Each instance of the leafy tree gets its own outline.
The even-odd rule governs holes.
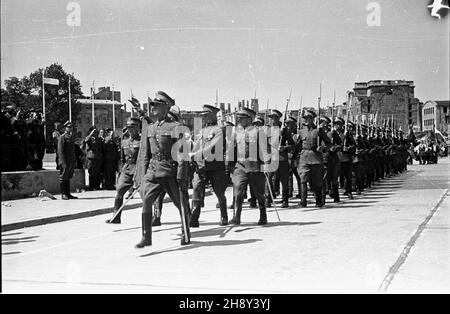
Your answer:
[[[59,79],[59,85],[45,85],[46,118],[47,136],[47,143],[51,143],[51,133],[54,122],[61,122],[63,123],[69,119],[68,107],[69,99],[69,91],[68,86],[70,77],[72,108],[72,119],[75,120],[81,109],[80,104],[75,100],[83,97],[81,89],[80,81],[71,74],[66,73],[60,64],[54,63],[44,69],[45,77]],[[11,77],[5,81],[5,90],[2,89],[1,98],[2,102],[12,102],[19,108],[25,111],[37,111],[42,112],[42,69],[38,69],[29,75],[19,79],[16,77]]]

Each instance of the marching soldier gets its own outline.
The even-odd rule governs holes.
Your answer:
[[[256,196],[251,186],[250,187],[250,193],[251,197],[252,198],[248,199],[250,208],[258,208]],[[264,118],[258,115],[255,119],[252,124],[253,126],[259,129],[265,126],[265,123]]]
[[[271,207],[273,200],[269,192],[269,187],[274,194],[276,194],[277,187],[277,179],[281,182],[282,188],[282,208],[288,208],[289,188],[289,165],[288,150],[294,144],[290,132],[288,132],[286,128],[280,130],[281,139],[279,147],[268,146],[272,149],[278,149],[279,153],[279,165],[277,170],[268,173],[268,181],[270,185],[266,187],[266,207]],[[280,120],[282,116],[281,112],[275,109],[269,113],[269,127],[282,127]],[[268,143],[272,142],[270,133],[268,135]]]
[[[264,156],[259,143],[259,133],[258,129],[251,125],[252,118],[256,113],[252,110],[248,108],[244,108],[237,112],[236,116],[238,123],[233,133],[227,146],[227,153],[226,164],[227,170],[233,174],[232,178],[235,196],[235,211],[234,216],[230,222],[236,225],[240,225],[242,206],[247,188],[247,185],[250,185],[254,192],[257,199],[260,211],[260,217],[257,225],[265,225],[267,222],[267,218],[264,195],[265,177],[261,167],[264,163]]]
[[[300,130],[297,144],[301,150],[300,155],[298,171],[301,179],[301,207],[307,207],[307,183],[310,182],[311,187],[315,194],[317,208],[324,205],[322,201],[322,189],[324,169],[322,152],[327,148],[322,145],[323,142],[328,147],[331,143],[325,132],[322,128],[317,128],[314,124],[315,112],[311,110],[307,110],[303,117],[305,120],[306,127]]]
[[[345,183],[345,194],[349,199],[353,199],[352,190],[352,171],[353,155],[355,151],[356,145],[352,134],[354,125],[351,121],[347,121],[346,125],[346,129],[344,131],[344,120],[339,117],[335,119],[335,124],[336,130],[340,137],[342,145],[342,150],[338,151],[338,155],[340,166],[340,170]]]
[[[114,203],[114,214],[122,206],[125,193],[133,187],[133,177],[135,173],[135,169],[140,145],[139,127],[140,121],[138,118],[129,118],[126,124],[126,132],[129,136],[122,139],[120,157],[122,165],[116,187],[116,195]],[[121,213],[116,216],[114,220],[108,219],[105,223],[120,224],[121,222]]]
[[[193,207],[193,211],[190,223],[190,227],[199,227],[199,218],[201,210],[201,206],[204,201],[206,184],[210,182],[218,200],[220,211],[220,226],[228,225],[228,219],[225,192],[228,181],[225,172],[225,163],[223,159],[224,153],[225,141],[224,130],[218,125],[217,114],[220,109],[216,107],[208,105],[203,105],[203,111],[201,114],[204,122],[204,126],[194,143],[193,158],[197,165],[197,169],[194,175],[193,184],[193,195],[192,199]]]
[[[166,193],[163,189],[158,196],[154,204],[154,210],[153,215],[152,226],[161,226],[161,221],[162,211],[164,200]],[[169,110],[168,114],[168,118],[172,122],[176,122],[180,123],[181,117],[181,113],[177,105],[173,105]],[[180,187],[180,189],[183,194],[183,200],[188,200],[189,198],[188,189],[188,185]],[[185,203],[185,208],[189,208],[189,203]]]
[[[172,147],[178,142],[179,138],[180,124],[168,118],[168,113],[170,108],[175,105],[175,101],[168,95],[164,92],[158,91],[154,100],[148,103],[155,108],[157,121],[148,126],[147,134],[142,134],[143,147],[145,147],[143,166],[147,171],[141,182],[140,194],[143,201],[142,224],[142,238],[135,248],[141,248],[152,245],[152,207],[157,198],[163,190],[167,192],[173,203],[179,210],[182,223],[182,230],[183,236],[181,240],[181,246],[190,243],[189,222],[189,211],[185,208],[186,200],[181,199],[183,193],[179,193],[183,186],[187,186],[188,165],[189,159],[184,157],[177,150],[172,157]]]
[[[355,178],[356,192],[357,195],[360,195],[364,189],[364,175],[365,171],[364,166],[364,151],[366,147],[361,135],[361,126],[358,124],[357,129],[355,143],[356,141],[356,148],[355,155],[353,161],[353,170]]]
[[[340,202],[338,180],[340,167],[338,153],[341,148],[341,139],[339,135],[336,130],[332,129],[326,133],[332,145],[328,151],[324,152],[323,156],[325,176],[326,181],[322,186],[322,203],[325,204],[325,200],[327,192],[327,188],[329,185],[331,189],[330,196],[332,196],[335,203]],[[322,126],[325,131],[331,122],[331,119],[325,116],[321,117]]]
[[[65,127],[65,131],[62,135],[58,137],[58,142],[57,147],[59,167],[60,174],[59,176],[61,192],[63,200],[76,199],[78,198],[70,194],[70,180],[73,175],[76,162],[75,147],[73,136],[73,124],[68,121],[63,125]]]

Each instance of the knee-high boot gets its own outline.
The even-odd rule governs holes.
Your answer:
[[[121,222],[121,213],[119,213],[114,219],[110,219],[106,220],[106,223],[116,224],[120,224]],[[113,217],[122,205],[122,199],[120,199],[116,198],[114,204],[114,208]]]
[[[142,238],[140,242],[136,245],[136,248],[142,248],[146,246],[151,246],[152,244],[152,212],[144,212],[146,213],[142,213]]]
[[[307,205],[307,183],[305,182],[303,183],[302,181],[301,186],[301,207],[306,207]]]

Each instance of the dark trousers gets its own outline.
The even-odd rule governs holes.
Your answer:
[[[227,187],[228,180],[224,171],[223,170],[207,171],[202,171],[200,170],[194,174],[193,183],[193,195],[192,200],[193,206],[196,211],[200,212],[200,209],[204,203],[205,191],[206,184],[209,182],[211,183],[215,194],[218,200],[219,204],[222,214],[223,214],[224,209],[226,213],[226,202],[225,191]]]
[[[324,175],[326,182],[327,183],[322,185],[322,191],[323,195],[328,194],[330,187],[333,192],[333,189],[337,189],[338,187],[338,181],[340,169],[339,162],[334,160],[332,161],[327,162],[329,163],[324,164]]]
[[[89,188],[92,189],[99,189],[100,187],[100,178],[102,167],[102,163],[100,159],[88,159],[87,161],[87,165],[89,176]]]
[[[351,194],[352,188],[352,162],[350,161],[346,162],[342,162],[340,163],[341,173],[341,179],[343,176],[345,183],[345,191],[347,194]]]
[[[301,194],[301,189],[300,185],[301,185],[300,177],[298,173],[297,167],[290,167],[290,171],[289,190],[289,194],[293,194],[294,186],[293,178],[295,177],[295,178],[297,182],[298,190],[298,194]]]
[[[104,187],[107,189],[113,189],[115,185],[116,171],[116,164],[115,160],[110,160],[106,159],[104,164],[103,171],[104,177],[103,175],[104,181]]]
[[[247,188],[247,185],[250,185],[254,192],[259,205],[260,210],[265,210],[265,202],[264,193],[265,181],[266,181],[264,173],[260,172],[249,172],[247,173],[243,170],[239,169],[235,169],[232,180],[234,188],[235,196],[235,206],[236,212],[240,214],[242,207]]]
[[[74,171],[74,164],[68,164],[64,165],[60,165],[60,167],[59,172],[60,170],[59,179],[60,183],[62,183],[68,181],[73,177]]]
[[[133,185],[133,172],[131,171],[123,171],[123,169],[119,176],[116,187],[115,207],[119,208],[123,203],[123,198],[125,194]]]
[[[278,177],[280,184],[281,182],[282,190],[282,196],[283,200],[287,200],[289,195],[289,163],[286,161],[280,161],[278,170],[274,172],[270,172],[268,175],[269,180],[268,181],[271,185],[272,193],[277,194],[276,189],[277,191],[277,179]],[[268,200],[273,201],[271,198],[270,193],[268,189],[268,186],[266,186],[266,196]],[[279,187],[278,190],[279,192]]]

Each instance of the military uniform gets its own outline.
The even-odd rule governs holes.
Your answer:
[[[89,135],[83,140],[83,146],[85,147],[86,151],[87,167],[89,175],[89,189],[92,190],[100,189],[100,178],[102,169],[103,153],[103,141],[101,137]],[[88,130],[91,132],[96,129],[92,127]]]
[[[355,154],[356,144],[353,137],[351,129],[353,125],[349,120],[346,124],[347,124],[347,130],[342,130],[339,134],[341,140],[342,146],[342,150],[338,152],[338,155],[340,164],[340,168],[344,183],[345,191],[344,195],[346,195],[349,199],[353,199],[352,192],[352,174],[353,156],[354,152]],[[343,123],[343,120],[340,122]]]
[[[338,133],[334,130],[327,131],[327,135],[332,145],[329,150],[323,153],[324,168],[325,174],[326,183],[322,185],[322,203],[325,203],[325,199],[327,192],[328,185],[331,189],[330,195],[333,197],[334,202],[339,202],[340,200],[338,186],[338,181],[340,170],[340,164],[339,159],[338,152],[341,148],[341,139]],[[329,119],[328,123],[332,122]],[[323,118],[330,119],[325,117]]]
[[[260,130],[250,124],[244,128],[240,123],[235,129],[227,146],[227,151],[226,166],[233,175],[232,180],[234,189],[235,203],[235,211],[232,223],[240,226],[242,206],[247,188],[247,184],[251,186],[257,199],[260,211],[260,218],[257,224],[262,225],[267,224],[267,219],[264,194],[265,177],[261,167],[264,163],[264,157],[259,144],[259,138]],[[237,113],[237,117],[251,119],[250,109],[244,108],[248,110],[242,110]]]
[[[103,143],[103,153],[104,159],[103,157],[104,162],[103,166],[104,184],[104,188],[111,190],[115,188],[116,175],[116,171],[118,167],[119,156],[120,152],[119,153],[119,148],[113,135],[108,135],[105,139]]]
[[[133,187],[134,183],[133,179],[135,174],[135,169],[140,146],[140,142],[141,138],[137,132],[133,138],[132,136],[122,139],[121,143],[120,156],[121,163],[122,165],[116,187],[116,195],[114,203],[114,213],[122,206],[125,193],[130,190],[131,187]],[[127,121],[127,127],[134,127],[138,128],[139,124],[139,119],[135,118],[132,118]],[[118,214],[114,220],[107,220],[106,223],[117,223],[117,224],[121,222],[121,214]]]
[[[60,173],[59,177],[62,199],[66,200],[71,199],[76,199],[77,197],[70,195],[70,180],[73,176],[74,170],[76,164],[75,145],[74,140],[72,134],[67,132],[67,131],[59,137],[58,140],[57,148],[59,159],[59,169]],[[72,127],[72,123],[66,122],[63,126],[67,128]]]
[[[356,143],[356,148],[355,155],[353,161],[353,171],[355,179],[355,187],[357,195],[361,194],[364,189],[365,164],[364,154],[365,152],[366,146],[360,133],[360,131],[358,128],[355,141]]]
[[[141,182],[140,194],[143,202],[142,223],[142,239],[136,246],[138,249],[152,244],[151,230],[152,224],[152,206],[162,191],[166,191],[175,206],[179,209],[181,219],[185,221],[181,224],[187,228],[183,230],[183,234],[188,238],[183,237],[180,244],[187,244],[190,242],[189,237],[189,210],[185,208],[183,218],[181,206],[185,206],[185,202],[181,203],[180,198],[180,185],[184,185],[183,181],[187,182],[188,172],[188,158],[183,159],[181,154],[177,154],[175,161],[172,157],[172,147],[178,142],[178,128],[180,124],[172,120],[166,116],[161,120],[149,125],[147,133],[142,135],[146,150],[144,154],[143,164],[147,171]],[[158,92],[154,101],[150,102],[150,105],[171,107],[174,103],[173,99],[163,92]]]
[[[322,199],[322,187],[324,174],[323,157],[322,153],[319,148],[323,142],[326,146],[330,146],[330,141],[325,132],[321,129],[316,128],[314,125],[308,125],[300,130],[297,144],[300,150],[300,154],[298,171],[300,176],[301,184],[301,207],[307,207],[307,183],[309,182],[312,189],[315,193],[316,201],[316,206],[321,207],[323,206]],[[308,111],[304,118],[313,118],[317,115],[312,111]]]
[[[269,207],[273,201],[269,192],[269,187],[274,194],[274,198],[279,189],[279,185],[281,182],[282,190],[282,200],[283,204],[282,207],[288,207],[289,191],[289,153],[294,146],[292,135],[286,128],[280,129],[280,141],[273,141],[270,132],[267,136],[269,150],[268,152],[270,155],[272,150],[276,150],[279,152],[278,169],[275,170],[268,173],[268,183],[271,186],[266,186],[266,206]],[[277,110],[272,110],[268,117],[276,117],[281,118],[282,114]],[[282,128],[282,124],[278,121],[270,126]],[[273,143],[278,143],[278,147],[273,146]],[[267,129],[269,133],[271,129]]]
[[[193,182],[193,197],[192,197],[193,211],[190,223],[190,227],[199,227],[198,221],[205,195],[205,186],[209,181],[219,202],[220,214],[221,214],[220,225],[228,225],[228,219],[225,192],[227,187],[228,179],[225,173],[225,162],[223,159],[225,144],[224,130],[216,123],[212,123],[201,130],[194,143],[194,149],[193,157],[197,165],[197,169],[194,175]],[[219,109],[205,104],[202,115],[216,115]],[[220,151],[215,151],[218,147]]]

